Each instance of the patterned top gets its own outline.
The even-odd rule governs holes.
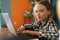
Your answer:
[[[30,24],[26,24],[24,25],[26,29],[26,30],[30,30],[39,31],[40,33],[39,38],[44,37],[48,38],[46,39],[54,40],[58,40],[58,31],[56,23],[55,24],[54,20],[50,19],[48,19],[44,25],[41,25],[41,23],[37,21],[33,22],[35,23]]]

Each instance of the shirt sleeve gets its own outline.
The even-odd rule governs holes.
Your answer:
[[[57,24],[56,26],[55,22],[51,23],[50,22],[49,27],[46,27],[45,31],[44,29],[40,32],[40,36],[38,37],[45,37],[52,40],[58,40],[58,33]]]
[[[32,25],[33,24],[25,24],[22,26],[24,26],[26,30],[27,30],[31,29]]]
[[[31,30],[35,31],[36,27],[36,25],[32,24],[25,24],[24,26],[26,30]]]

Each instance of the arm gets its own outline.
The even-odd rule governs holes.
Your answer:
[[[24,29],[23,34],[27,34],[39,36],[40,34],[41,33],[37,31],[25,30]]]
[[[42,34],[41,33],[39,37],[47,37],[49,39],[53,40],[57,40],[58,38],[58,32],[57,25],[55,23],[51,23],[48,25],[50,26],[45,29],[46,31],[44,31],[43,29]],[[49,30],[47,30],[47,29],[48,29]]]
[[[17,33],[21,33],[25,34],[34,35],[39,36],[40,34],[40,32],[36,31],[29,30],[25,30],[25,28],[26,27],[22,26],[21,27],[17,29]],[[30,27],[29,26],[29,28],[30,28]]]
[[[51,33],[47,36],[50,36],[51,40],[58,40],[58,31],[57,26],[58,25],[54,24],[50,26],[50,28],[49,32],[46,33]],[[53,27],[53,25],[54,25],[54,26]],[[51,28],[51,26],[52,26],[52,27]]]
[[[25,31],[25,27],[21,25],[22,26],[18,28],[17,31],[18,34],[23,32],[24,29]]]

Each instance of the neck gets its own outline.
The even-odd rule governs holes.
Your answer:
[[[41,21],[42,25],[43,26],[46,22],[47,21]]]
[[[42,24],[43,25],[46,23],[47,19],[40,21]]]

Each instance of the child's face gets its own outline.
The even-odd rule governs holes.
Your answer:
[[[49,11],[48,9],[47,11],[47,9],[44,5],[40,4],[37,3],[34,7],[33,10],[33,14],[36,19],[40,21],[43,21],[47,19],[49,14],[50,14]],[[48,4],[47,3],[47,5],[48,5]]]

